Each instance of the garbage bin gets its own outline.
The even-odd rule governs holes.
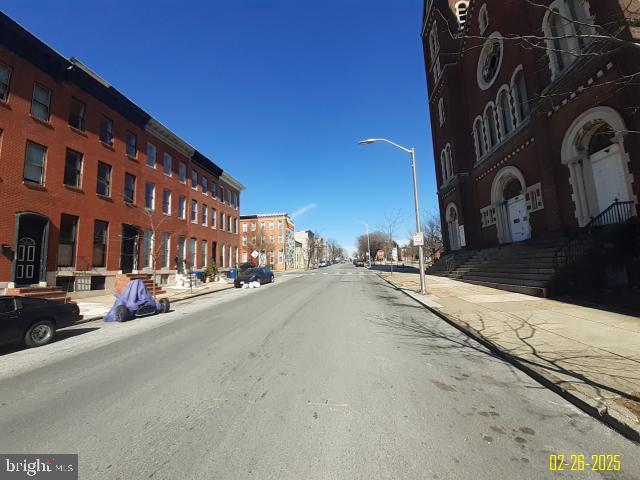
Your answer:
[[[195,277],[198,281],[202,281],[203,279],[203,272],[201,271],[195,271],[194,273]]]
[[[237,276],[237,269],[235,268],[230,268],[228,272],[228,274],[229,278],[235,280]]]

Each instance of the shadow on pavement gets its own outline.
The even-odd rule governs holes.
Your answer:
[[[54,344],[65,340],[97,330],[99,330],[99,327],[87,327],[83,328],[70,328],[57,330],[54,339],[50,344]],[[24,350],[27,350],[31,349],[19,344],[8,344],[0,347],[0,356]]]

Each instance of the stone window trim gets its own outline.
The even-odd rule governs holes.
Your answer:
[[[548,6],[542,22],[542,29],[545,40],[552,82],[568,71],[580,54],[594,39],[590,38],[581,40],[580,35],[587,35],[595,33],[589,0],[579,1],[580,9],[574,0],[556,0]],[[560,25],[563,30],[560,35],[554,35],[552,25],[553,15],[557,15],[560,20]]]
[[[486,39],[479,56],[476,72],[477,73],[476,78],[478,87],[482,90],[488,90],[495,82],[499,74],[504,58],[504,43],[502,34],[496,31],[489,35]],[[492,51],[491,47],[496,41],[498,42],[499,52],[499,59],[490,79],[485,79],[484,76],[486,64]]]
[[[489,25],[489,18],[488,11],[486,3],[481,6],[479,11],[478,18],[479,31],[482,36],[487,29]]]

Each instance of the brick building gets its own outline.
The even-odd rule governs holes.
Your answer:
[[[637,45],[638,31],[628,25],[637,25],[638,1],[558,0],[527,1],[479,0],[426,0],[424,5],[423,40],[441,221],[447,250],[478,249],[526,240],[566,236],[584,227],[616,201],[625,202],[634,216],[640,192],[640,109],[640,93],[637,78],[640,55]]]
[[[294,268],[295,258],[294,222],[287,213],[274,213],[270,214],[246,215],[240,216],[241,238],[241,263],[257,263],[260,259],[253,259],[250,255],[255,251],[261,252],[263,256],[262,262],[271,266],[275,270],[284,270]]]
[[[214,258],[221,267],[235,266],[239,252],[239,210],[240,194],[244,187],[228,173],[172,132],[77,60],[64,58],[0,12],[0,217],[0,286],[59,285],[71,290],[111,290],[119,273],[158,271],[161,282],[169,282],[186,266],[203,267]]]

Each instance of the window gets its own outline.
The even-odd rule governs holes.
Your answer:
[[[211,226],[214,230],[216,228],[217,218],[217,213],[215,208],[211,208]]]
[[[243,252],[242,255],[242,261],[243,263],[247,263],[248,261],[248,254],[247,252]]]
[[[145,208],[153,211],[155,208],[155,184],[151,182],[146,182],[145,187]]]
[[[183,219],[187,218],[186,217],[186,211],[185,213],[186,207],[186,199],[183,195],[179,197],[178,208],[178,218]]]
[[[72,96],[70,104],[70,111],[69,115],[68,124],[78,130],[83,131],[85,130],[85,121],[86,105],[82,102]]]
[[[514,130],[515,125],[512,113],[510,101],[510,96],[508,90],[501,90],[498,96],[497,104],[498,112],[498,117],[500,121],[501,131],[505,137]]]
[[[163,158],[163,171],[165,175],[170,176],[172,175],[172,157],[169,153],[164,153]]]
[[[172,195],[170,190],[164,188],[163,193],[163,204],[162,211],[163,209],[163,214],[167,215],[171,215],[171,197]]]
[[[444,107],[444,102],[443,98],[440,98],[438,102],[438,106],[439,126],[443,126],[445,122]]]
[[[220,224],[219,228],[224,231],[225,229],[225,216],[224,212],[221,212],[220,215]]]
[[[156,165],[157,157],[156,159],[157,151],[155,145],[148,143],[147,146],[147,165],[155,169]]]
[[[58,254],[57,266],[62,267],[74,266],[75,248],[78,217],[76,216],[66,214],[62,214],[60,222],[60,232]]]
[[[492,86],[496,79],[501,67],[503,58],[503,41],[500,32],[494,32],[486,40],[480,54],[477,66],[477,81],[478,85],[482,90],[486,90]]]
[[[486,30],[489,24],[489,20],[487,8],[486,4],[485,5],[484,3],[480,9],[478,18],[480,34],[483,35]]]
[[[127,130],[126,139],[126,152],[128,156],[133,157],[137,157],[137,136],[133,133]]]
[[[273,231],[275,227],[274,224],[274,222],[270,222],[269,225],[270,232],[271,231]]]
[[[41,184],[44,184],[44,177],[45,161],[47,149],[44,146],[28,141],[26,145],[24,172],[24,180],[30,182]]]
[[[248,242],[247,236],[245,235],[243,235],[242,240],[242,244],[243,246],[247,246]]]
[[[512,80],[512,94],[514,98],[514,102],[516,109],[516,116],[519,123],[525,120],[529,115],[530,111],[525,76],[521,67],[516,72]]]
[[[284,235],[279,235],[278,238],[278,244],[282,244],[284,243],[283,236]]]
[[[111,173],[112,169],[111,165],[106,164],[102,162],[98,162],[97,183],[96,191],[100,195],[108,197],[111,195],[110,184],[111,186]]]
[[[495,110],[492,103],[486,107],[485,113],[485,120],[487,141],[487,145],[489,150],[491,150],[497,145],[498,141],[498,133],[496,123]]]
[[[108,222],[99,220],[95,220],[94,223],[93,249],[92,260],[92,267],[105,267],[106,263],[106,252],[108,236]]]
[[[549,52],[552,60],[555,64],[556,70],[556,74],[561,72],[567,68],[571,61],[568,55],[571,51],[570,40],[565,29],[567,26],[568,20],[563,19],[558,9],[552,9],[549,14],[548,25],[551,38],[551,48]]]
[[[50,113],[51,91],[47,88],[35,82],[34,87],[31,108],[31,115],[43,121],[47,122],[49,121]]]
[[[186,167],[185,163],[181,162],[179,164],[179,181],[182,183],[186,183]]]
[[[193,170],[192,169],[191,176],[191,185],[194,190],[197,190],[198,186],[198,175],[197,171]]]
[[[136,178],[133,174],[125,173],[124,194],[124,201],[127,203],[135,203],[135,196]]]
[[[252,223],[251,226],[251,231],[254,232],[256,231],[256,223]]]
[[[239,208],[239,203],[238,195],[235,193],[234,192],[233,199],[233,203],[237,211]]]
[[[192,200],[191,203],[191,222],[193,223],[197,223],[198,220],[197,215],[198,204],[196,200]]]
[[[166,232],[162,234],[161,247],[161,268],[170,268],[170,234]]]
[[[67,148],[66,152],[64,176],[64,184],[71,187],[80,188],[81,184],[82,163],[83,159],[83,154]]]
[[[100,141],[108,145],[113,146],[113,121],[107,117],[103,116],[101,120],[100,129]]]
[[[204,195],[208,195],[209,191],[208,187],[208,183],[207,178],[203,175],[201,179],[202,191],[202,192]]]
[[[201,244],[201,266],[202,268],[206,268],[207,264],[207,241],[202,239]]]
[[[196,268],[197,264],[196,265],[197,259],[197,241],[195,238],[191,238],[193,239],[190,239],[190,261],[192,268]]]
[[[215,182],[211,181],[210,186],[210,190],[211,196],[215,198],[217,195],[217,186]]]
[[[429,35],[429,45],[431,57],[431,61],[433,73],[433,78],[435,82],[440,78],[441,74],[441,69],[439,57],[439,52],[440,48],[438,34],[437,24],[434,20]]]
[[[227,202],[225,202],[229,205],[231,205],[231,191],[229,190],[227,190]]]
[[[484,126],[483,121],[479,116],[474,123],[474,136],[475,146],[477,158],[479,161],[485,155],[486,151],[485,141],[484,134]]]
[[[247,224],[243,224],[242,227],[242,232],[244,233],[248,232],[248,226]]]
[[[201,223],[203,226],[207,226],[208,224],[208,208],[206,204],[202,204],[201,215]]]
[[[0,101],[6,101],[8,98],[10,82],[12,72],[11,68],[4,64],[0,63]]]
[[[153,268],[154,264],[153,259],[153,232],[150,230],[145,230],[143,234],[143,253],[142,257],[143,263],[143,268]]]
[[[223,186],[220,186],[220,200],[223,204],[225,199],[224,194],[225,191]]]
[[[443,182],[444,186],[454,175],[452,160],[451,145],[448,143],[441,153],[440,160],[441,158],[441,170]]]
[[[284,262],[284,255],[282,251],[278,252],[278,263],[283,264]]]

